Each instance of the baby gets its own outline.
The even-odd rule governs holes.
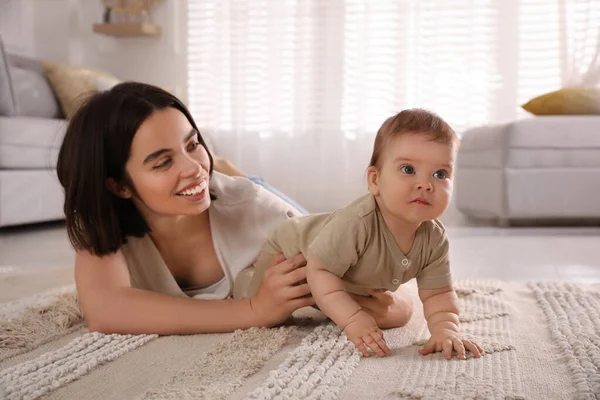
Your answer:
[[[368,348],[379,355],[391,354],[382,333],[372,316],[360,306],[349,294],[370,295],[366,289],[396,291],[401,284],[416,278],[431,338],[420,351],[421,355],[442,350],[450,359],[453,349],[462,360],[467,350],[478,356],[483,352],[479,345],[466,339],[460,332],[458,299],[452,285],[448,254],[449,245],[443,225],[437,220],[448,207],[452,193],[454,168],[458,139],[451,127],[437,115],[421,109],[404,110],[385,121],[377,133],[367,176],[369,193],[359,198],[347,206],[332,213],[303,216],[287,220],[276,229],[255,263],[255,270],[247,295],[253,297],[265,271],[270,265],[273,255],[283,253],[287,259],[301,253],[307,258],[307,280],[317,306],[342,329],[363,355],[368,356]]]

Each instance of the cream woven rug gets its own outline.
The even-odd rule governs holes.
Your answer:
[[[440,354],[419,356],[416,349],[428,336],[422,313],[417,311],[407,327],[385,331],[393,356],[386,358],[361,358],[339,329],[322,319],[315,310],[303,310],[289,325],[271,329],[253,329],[226,334],[158,337],[154,335],[106,335],[86,332],[71,286],[0,304],[0,399],[226,399],[600,399],[600,287],[554,283],[521,284],[486,281],[460,281],[456,284],[463,311],[463,329],[480,340],[488,354],[480,359],[446,361]],[[0,274],[0,291],[8,281]],[[415,285],[408,284],[417,304]]]

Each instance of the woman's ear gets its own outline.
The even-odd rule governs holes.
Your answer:
[[[133,196],[132,195],[131,191],[127,188],[127,186],[122,183],[120,183],[116,182],[113,178],[107,178],[106,183],[106,185],[107,189],[115,195],[121,198],[125,199],[129,199]]]
[[[374,166],[370,166],[367,170],[367,180],[368,188],[371,194],[375,196],[378,196],[380,191],[378,186],[379,182],[379,169],[378,169]]]

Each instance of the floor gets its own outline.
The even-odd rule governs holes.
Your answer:
[[[589,283],[600,283],[600,260],[598,248],[600,244],[600,227],[547,227],[541,228],[521,227],[501,228],[490,225],[473,224],[468,222],[455,220],[446,223],[451,245],[451,260],[453,273],[456,278],[477,278],[521,281],[542,280],[554,280]],[[25,227],[0,229],[0,270],[19,269],[32,269],[61,267],[73,264],[73,252],[68,241],[63,223],[53,223]]]

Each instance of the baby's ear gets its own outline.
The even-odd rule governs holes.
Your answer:
[[[127,188],[127,186],[122,183],[120,183],[116,182],[113,178],[107,178],[106,182],[106,186],[108,190],[117,196],[122,198],[125,199],[129,199],[133,196],[132,195],[131,191]]]
[[[380,191],[378,186],[379,182],[379,169],[378,169],[374,166],[370,166],[367,170],[367,180],[368,188],[371,194],[375,196],[378,196]]]

